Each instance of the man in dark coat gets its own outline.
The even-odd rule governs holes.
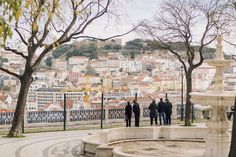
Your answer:
[[[161,98],[159,103],[158,104],[158,110],[160,125],[164,124],[163,125],[167,124],[166,123],[166,115],[165,114],[166,106],[165,101],[164,103],[162,98]]]
[[[125,109],[125,115],[126,127],[131,127],[131,123],[132,111],[132,107],[129,101],[128,101],[126,106]]]
[[[155,100],[153,100],[151,104],[150,104],[148,109],[150,110],[150,122],[152,127],[153,123],[153,117],[155,119],[155,123],[157,126],[157,111],[158,107],[156,103],[155,104]]]
[[[170,100],[166,99],[166,112],[165,110],[166,118],[166,123],[167,125],[171,125],[171,121],[172,107],[172,103],[168,101]]]
[[[136,100],[133,100],[133,105],[134,103],[133,107],[133,111],[135,116],[135,127],[139,127],[140,115],[140,107],[138,103],[137,104]]]

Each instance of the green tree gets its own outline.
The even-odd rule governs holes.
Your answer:
[[[143,47],[143,40],[141,39],[136,39],[126,42],[126,43],[124,47],[126,49],[131,50],[129,49],[134,50],[141,50]]]
[[[115,45],[114,44],[113,49],[118,50],[122,49],[122,46],[120,45]]]
[[[8,59],[6,58],[2,58],[0,55],[0,67],[3,67],[1,66],[5,63],[3,62],[8,62]]]
[[[32,75],[39,67],[41,62],[48,53],[60,45],[67,43],[73,39],[84,38],[99,39],[99,38],[88,36],[84,34],[85,30],[98,19],[107,14],[114,13],[112,8],[118,2],[115,0],[87,0],[89,1],[81,0],[32,0],[1,0],[0,7],[1,12],[0,25],[0,45],[7,51],[25,59],[24,72],[19,74],[4,68],[0,66],[0,70],[14,76],[19,79],[21,84],[13,120],[11,128],[8,134],[9,137],[16,136],[21,136],[22,125],[27,97],[30,86],[33,80]],[[12,40],[11,43],[13,42],[13,37],[11,40],[11,35],[14,36],[14,40],[22,41],[20,47],[25,49],[21,51],[15,47],[10,46],[7,41]],[[100,40],[105,40],[124,35],[130,32]]]
[[[52,51],[52,55],[54,58],[58,58],[62,55],[67,52],[71,49],[73,49],[74,46],[71,44],[65,44],[63,45],[62,45],[58,47]]]
[[[45,61],[47,66],[51,67],[52,66],[52,62],[53,56],[52,58],[51,56],[47,58],[46,61]]]
[[[67,52],[66,55],[66,59],[68,59],[73,56],[83,56],[90,57],[88,58],[95,57],[96,59],[97,55],[97,49],[95,45],[93,44],[91,44],[87,46],[76,47],[69,49],[71,50]]]

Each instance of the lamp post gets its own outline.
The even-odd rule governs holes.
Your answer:
[[[103,83],[103,77],[101,80],[101,88],[102,92],[101,97],[101,109],[100,122],[100,128],[103,129],[103,113],[104,115],[103,111],[103,107],[104,103],[103,105],[104,101],[103,103],[104,98],[104,94]]]
[[[66,128],[66,117],[67,119],[66,112],[66,93],[64,93],[64,108],[63,112],[64,114],[63,125],[63,129],[65,132]]]
[[[184,76],[183,71],[183,66],[180,67],[181,77],[181,121],[183,121],[184,117],[184,110],[183,97],[183,74]]]

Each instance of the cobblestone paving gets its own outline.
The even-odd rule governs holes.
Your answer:
[[[88,135],[88,133],[89,133],[93,132],[90,130],[88,131],[84,130],[82,131],[72,131],[43,133],[26,134],[24,138],[0,138],[0,157],[82,157],[79,153],[80,148],[81,138]]]

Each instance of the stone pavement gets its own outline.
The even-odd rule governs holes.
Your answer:
[[[88,133],[94,132],[96,131],[88,130],[81,130],[79,131],[71,131],[51,132],[39,133],[25,134],[26,137],[20,138],[6,138],[0,137],[0,157],[80,157],[79,152],[80,148],[81,138],[88,135]]]

